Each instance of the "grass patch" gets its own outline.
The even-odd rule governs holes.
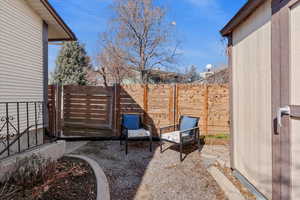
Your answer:
[[[203,137],[207,138],[220,139],[227,139],[225,140],[229,139],[229,134],[217,134],[215,135],[207,135]]]

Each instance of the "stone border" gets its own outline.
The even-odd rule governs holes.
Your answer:
[[[71,154],[67,155],[64,156],[68,157],[81,159],[85,161],[90,165],[93,170],[96,177],[97,183],[97,200],[110,200],[110,195],[109,186],[107,178],[105,174],[99,165],[96,161],[86,156]]]
[[[215,167],[213,166],[212,166],[208,168],[208,171],[216,181],[218,184],[222,189],[229,200],[245,200],[244,196],[240,193],[240,192],[233,184],[230,180],[228,180],[226,176]]]

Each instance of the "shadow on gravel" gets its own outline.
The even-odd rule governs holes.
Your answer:
[[[129,147],[130,151],[126,157],[124,147],[120,145],[118,141],[93,141],[78,149],[72,153],[85,155],[97,161],[102,168],[108,179],[110,187],[111,200],[155,200],[166,200],[170,199],[177,200],[181,199],[198,200],[200,196],[202,200],[225,199],[224,194],[214,180],[208,173],[201,160],[200,154],[197,150],[192,151],[195,147],[191,147],[190,152],[182,163],[179,160],[179,153],[171,149],[176,147],[171,147],[160,154],[158,143],[154,143],[154,149],[153,153],[149,152],[148,146],[148,142],[140,142],[130,143]]]
[[[179,150],[177,146],[167,146],[170,144],[164,144],[164,152],[160,153],[158,143],[154,142],[152,152],[149,151],[149,141],[130,141],[128,147],[128,156],[125,155],[125,145],[120,145],[120,141],[93,141],[76,150],[73,154],[79,154],[87,156],[97,161],[106,175],[109,182],[111,199],[116,200],[170,200],[168,199],[177,200],[197,200],[199,199],[204,200],[225,199],[223,193],[214,180],[208,173],[202,163],[200,153],[196,145],[188,145],[184,147],[185,160],[180,163],[179,154]],[[122,107],[123,112],[130,114],[142,113],[146,113],[135,101],[126,91],[121,91],[120,94],[126,97],[127,106]],[[153,126],[153,122],[150,116],[144,115],[143,122]]]

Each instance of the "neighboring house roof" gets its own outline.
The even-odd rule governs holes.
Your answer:
[[[247,2],[237,13],[225,26],[220,32],[221,32],[222,36],[227,36],[231,34],[233,30],[237,27],[247,18],[263,3],[267,0],[248,0]]]
[[[226,68],[219,69],[209,76],[205,78],[198,81],[197,82],[208,84],[225,84],[229,83],[229,70],[226,66]]]
[[[48,25],[48,40],[51,41],[70,41],[77,40],[76,36],[55,10],[48,1],[49,0],[26,0],[26,1],[35,12],[37,12],[40,16]]]

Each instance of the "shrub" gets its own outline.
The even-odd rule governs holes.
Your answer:
[[[27,189],[30,189],[37,186],[44,184],[48,180],[55,175],[56,169],[56,162],[50,159],[46,159],[39,155],[34,155],[20,159],[18,158],[15,166],[15,170],[10,173],[7,177],[5,182],[0,186],[0,196],[7,196],[11,193],[12,194],[16,191],[22,191],[24,196]],[[11,185],[17,186],[14,189],[8,186]]]

